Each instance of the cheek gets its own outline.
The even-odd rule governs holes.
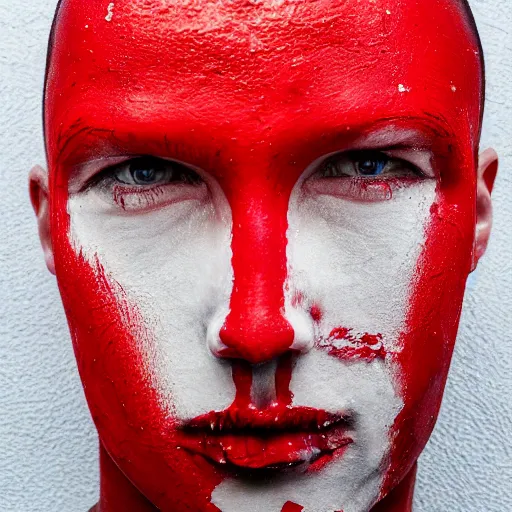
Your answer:
[[[404,406],[395,424],[396,437],[391,470],[388,475],[386,489],[393,487],[404,471],[409,469],[423,449],[435,424],[441,402],[458,328],[466,281],[470,270],[474,228],[474,184],[469,176],[463,186],[459,184],[456,191],[442,191],[437,202],[433,205],[425,243],[419,259],[408,313],[402,338],[403,350],[395,357],[400,369],[399,384],[403,392]]]
[[[292,199],[289,217],[289,236],[288,255],[290,280],[289,307],[294,308],[294,297],[300,296],[301,307],[309,308],[317,317],[317,337],[336,350],[362,342],[377,349],[383,348],[382,354],[401,351],[400,337],[408,311],[416,267],[424,243],[432,205],[436,197],[435,183],[431,180],[395,191],[392,200],[369,202],[349,201],[327,195],[301,195],[300,188]]]
[[[143,214],[108,213],[92,192],[70,198],[68,205],[70,217],[70,240],[75,254],[79,254],[95,269],[101,268],[117,303],[121,292],[123,299],[138,310],[136,321],[129,315],[123,315],[121,327],[137,340],[134,349],[148,380],[155,390],[162,413],[181,418],[193,417],[211,408],[222,409],[230,405],[235,393],[229,367],[209,356],[206,346],[206,329],[212,318],[227,311],[232,279],[230,243],[230,223],[224,219],[219,219],[214,207],[209,202],[185,201]]]
[[[407,340],[403,338],[411,305],[417,266],[425,243],[431,216],[431,209],[436,200],[436,183],[429,180],[397,191],[391,200],[361,203],[328,196],[307,194],[298,183],[290,201],[287,256],[289,265],[286,304],[287,311],[297,308],[308,309],[315,324],[316,346],[311,352],[297,361],[291,384],[295,404],[322,408],[352,411],[357,419],[355,441],[347,453],[350,464],[338,463],[335,469],[351,489],[359,489],[357,500],[370,506],[381,490],[382,469],[393,446],[393,426],[404,404],[400,391],[400,366],[396,364],[396,356],[404,351]]]

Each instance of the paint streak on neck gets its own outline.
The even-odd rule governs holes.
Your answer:
[[[131,512],[156,512],[159,510],[149,502],[128,479],[121,471],[113,461],[101,443],[100,444],[100,502],[89,512],[124,512],[129,510]]]

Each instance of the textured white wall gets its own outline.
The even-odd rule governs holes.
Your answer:
[[[78,377],[63,313],[54,279],[46,272],[27,195],[27,172],[34,163],[44,163],[41,127],[41,98],[47,37],[56,0],[0,0],[0,399],[0,511],[5,512],[85,512],[97,497],[96,441]],[[472,281],[467,297],[459,338],[439,423],[421,461],[416,500],[416,512],[510,512],[512,508],[510,485],[512,478],[512,416],[510,402],[512,391],[512,329],[510,325],[512,302],[512,144],[512,6],[510,0],[472,0],[472,4],[482,36],[488,64],[488,97],[483,146],[494,145],[501,157],[501,171],[495,190],[495,230],[489,251]]]

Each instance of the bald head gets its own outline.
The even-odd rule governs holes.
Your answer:
[[[458,7],[466,25],[474,38],[474,43],[478,51],[480,63],[480,86],[481,90],[480,101],[480,114],[478,139],[480,135],[483,116],[485,95],[485,67],[484,56],[480,38],[474,18],[468,0],[449,0],[449,3],[455,3]],[[56,37],[57,29],[60,22],[60,14],[63,8],[72,3],[77,3],[72,0],[59,0],[56,10],[49,39],[45,81],[45,90],[43,102],[43,111],[46,111],[46,92],[48,84],[48,79],[51,69],[51,63],[55,48],[59,43]],[[109,10],[105,14],[105,21],[110,21],[113,17],[114,13],[109,6]],[[80,9],[85,16],[88,8],[84,8],[84,3],[80,1]],[[162,2],[167,5],[173,5],[176,10],[175,2]],[[161,12],[168,12],[172,9],[164,7]],[[134,0],[133,5],[143,5]],[[165,54],[166,50],[163,46],[160,50]],[[236,10],[232,12],[232,16],[237,16]],[[441,15],[442,11],[436,11],[437,15]],[[423,0],[418,0],[420,5]],[[431,3],[429,0],[424,3]],[[46,134],[46,124],[44,128]]]

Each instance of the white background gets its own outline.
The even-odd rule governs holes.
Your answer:
[[[32,164],[44,162],[41,120],[41,102],[47,38],[56,0],[0,0],[0,512],[85,512],[97,499],[97,443],[76,370],[64,316],[54,278],[46,272],[36,233],[36,228],[27,193],[27,174]],[[512,391],[512,250],[512,4],[510,0],[472,0],[472,4],[481,34],[487,59],[488,99],[482,147],[493,145],[501,156],[501,168],[495,191],[495,228],[489,251],[470,283],[450,377],[439,422],[421,461],[416,498],[416,512],[512,512],[512,418],[510,402]]]

